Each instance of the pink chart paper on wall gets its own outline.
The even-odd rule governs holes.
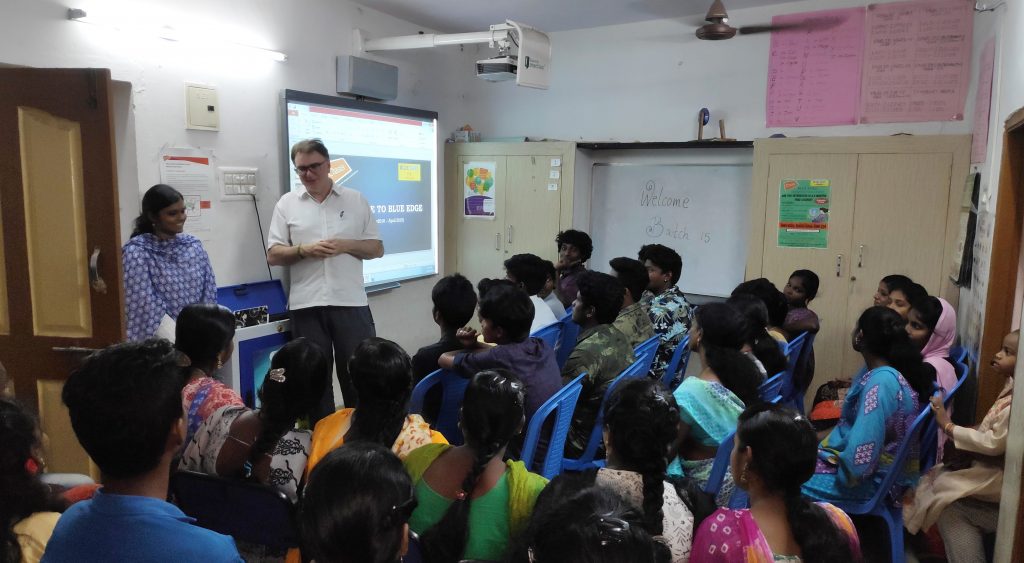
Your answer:
[[[973,3],[962,0],[940,0],[868,5],[867,14],[867,39],[861,98],[861,123],[913,122],[962,120],[969,81],[969,63],[972,43]]]
[[[865,12],[863,7],[782,15],[772,17],[772,25],[800,23],[810,20],[820,20],[828,25],[812,28],[772,32],[771,39],[766,106],[766,123],[768,127],[842,125],[856,124],[860,92],[861,68],[863,55]]]

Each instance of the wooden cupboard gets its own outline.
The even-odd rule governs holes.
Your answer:
[[[959,291],[950,279],[959,226],[959,204],[968,172],[971,137],[965,136],[911,136],[793,139],[765,139],[756,141],[751,208],[751,230],[746,279],[766,277],[782,289],[792,271],[803,268],[814,270],[821,280],[818,296],[810,305],[820,318],[822,327],[815,344],[817,367],[807,400],[819,384],[833,378],[852,375],[864,361],[850,346],[851,331],[863,310],[870,306],[879,281],[885,275],[901,272],[956,306]],[[827,248],[780,248],[778,235],[781,182],[792,179],[827,179],[832,182]]]

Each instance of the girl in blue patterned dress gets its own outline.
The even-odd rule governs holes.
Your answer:
[[[815,474],[803,487],[803,493],[818,500],[864,500],[873,496],[883,473],[891,466],[895,453],[920,410],[921,398],[929,397],[934,388],[934,370],[922,362],[920,354],[911,343],[905,329],[905,322],[898,313],[885,307],[876,306],[868,309],[861,315],[853,336],[853,347],[863,355],[868,370],[855,378],[843,404],[840,422],[820,444]],[[892,493],[898,497],[906,487],[913,486],[919,476],[918,454],[912,450]]]
[[[209,258],[198,238],[182,232],[186,217],[184,199],[181,193],[166,184],[158,184],[147,190],[142,201],[142,212],[136,220],[132,236],[123,248],[123,259],[127,336],[129,340],[142,340],[155,334],[165,316],[174,321],[183,307],[195,303],[216,303],[216,284]]]

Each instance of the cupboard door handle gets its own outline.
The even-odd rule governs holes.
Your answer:
[[[858,268],[862,268],[863,266],[863,257],[865,245],[861,244],[862,245],[859,245]]]
[[[98,262],[101,250],[96,246],[91,255],[89,262],[89,274],[90,284],[93,290],[99,293],[106,293],[107,289],[106,283],[100,275]]]
[[[512,244],[513,240],[513,228],[510,224],[507,228],[507,240],[508,244]]]
[[[495,251],[500,250],[501,237],[501,233],[499,231],[495,236]]]
[[[838,254],[836,258],[836,277],[841,277],[842,262],[842,258],[843,258],[842,254]]]

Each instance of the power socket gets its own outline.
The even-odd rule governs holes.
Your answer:
[[[221,201],[245,200],[247,201],[256,195],[258,183],[258,169],[251,167],[219,167],[219,171],[221,176]]]

